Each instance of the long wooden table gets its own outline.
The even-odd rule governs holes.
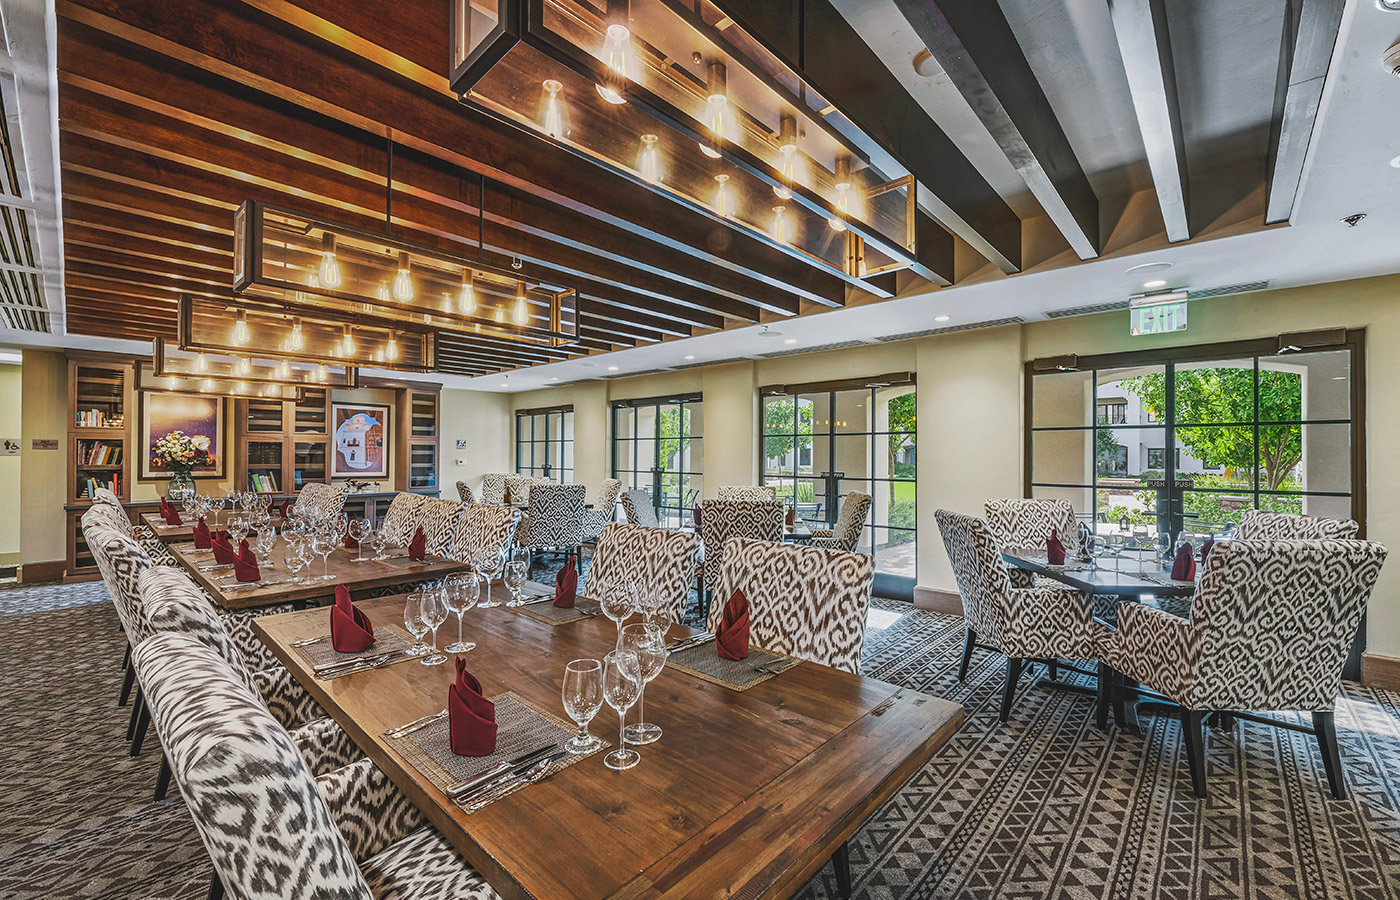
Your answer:
[[[314,678],[292,642],[329,633],[325,610],[306,610],[256,619],[253,628],[332,717],[501,895],[512,900],[660,900],[670,898],[766,900],[791,896],[955,731],[964,717],[959,704],[807,662],[742,693],[667,668],[646,688],[645,717],[663,728],[661,741],[640,748],[641,764],[620,774],[604,767],[602,752],[468,816],[388,745],[382,732],[444,709],[455,669],[451,663],[430,668],[411,661],[326,681]],[[465,656],[489,697],[509,690],[562,717],[562,675],[570,659],[600,658],[616,645],[615,626],[601,615],[554,627],[508,608],[469,612],[466,633],[478,648]],[[357,604],[375,622],[399,621],[403,598],[386,597]],[[605,705],[591,728],[616,746],[618,719]],[[691,629],[674,625],[672,639],[689,634]],[[454,621],[439,632],[455,638]]]
[[[167,544],[192,540],[194,521],[184,521],[179,525],[168,525],[158,513],[147,512],[140,515],[143,524],[150,528],[157,538]]]
[[[372,561],[373,550],[364,549],[366,561],[355,562],[356,552],[338,546],[326,559],[329,572],[334,578],[299,584],[285,582],[235,590],[229,583],[233,570],[200,571],[201,567],[215,564],[212,553],[206,550],[195,550],[193,543],[178,543],[167,546],[177,560],[221,607],[232,610],[262,607],[290,602],[305,605],[333,598],[336,586],[343,583],[355,597],[372,590],[438,579],[452,573],[470,571],[468,564],[430,555],[423,562],[413,562],[404,557]],[[260,566],[263,576],[274,573],[280,577],[288,575],[285,559],[286,543],[280,536],[270,555],[271,565]],[[317,555],[310,568],[310,575],[317,576],[323,573],[322,559]]]

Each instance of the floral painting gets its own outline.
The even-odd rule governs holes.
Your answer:
[[[225,455],[222,450],[225,405],[222,398],[186,394],[141,392],[141,438],[145,451],[141,457],[139,477],[144,480],[162,480],[170,477],[173,469],[161,461],[169,457],[173,444],[168,440],[162,445],[166,437],[179,431],[184,442],[198,445],[197,464],[190,470],[195,477],[225,477]]]

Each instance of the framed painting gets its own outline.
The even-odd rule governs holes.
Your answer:
[[[389,426],[390,406],[380,404],[332,402],[332,445],[331,478],[383,478],[388,476],[387,466],[388,462],[387,441]]]
[[[140,445],[142,449],[138,479],[145,481],[168,480],[172,474],[170,470],[154,467],[152,462],[157,442],[168,434],[179,430],[189,437],[202,436],[209,438],[209,452],[214,461],[213,465],[196,467],[191,473],[195,478],[205,477],[224,478],[226,471],[226,455],[222,446],[224,435],[226,403],[224,398],[193,394],[140,392]]]

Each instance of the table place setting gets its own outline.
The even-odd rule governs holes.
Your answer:
[[[336,587],[335,604],[330,607],[330,633],[296,642],[290,646],[308,662],[316,678],[328,680],[416,658],[412,651],[412,637],[395,625],[383,626],[377,635],[368,617],[353,605],[344,584]]]
[[[572,556],[556,575],[556,582],[553,587],[537,582],[525,581],[519,592],[524,599],[514,608],[528,617],[556,626],[570,623],[602,614],[601,605],[594,601],[576,596],[578,579],[574,561]]]
[[[802,660],[778,653],[750,646],[748,603],[742,592],[737,589],[726,604],[716,633],[707,632],[684,639],[670,647],[666,664],[706,681],[740,692],[744,691],[800,664]]]

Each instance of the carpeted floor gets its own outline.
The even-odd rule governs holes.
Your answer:
[[[1007,726],[995,719],[1003,663],[980,652],[965,684],[955,680],[962,621],[882,601],[872,613],[863,669],[867,675],[960,702],[969,710],[964,726],[948,745],[863,827],[851,849],[856,898],[927,898],[1393,898],[1400,897],[1400,696],[1349,685],[1337,716],[1350,799],[1330,801],[1317,751],[1307,736],[1242,722],[1231,734],[1212,733],[1208,745],[1210,799],[1199,803],[1192,797],[1176,720],[1147,717],[1142,736],[1095,730],[1087,697],[1025,686]],[[149,803],[159,760],[154,740],[137,760],[128,757],[122,740],[128,712],[115,706],[122,640],[100,584],[0,588],[0,657],[4,662],[0,750],[0,898],[198,898],[211,870],[180,799]],[[836,896],[829,866],[797,893],[804,900]]]

